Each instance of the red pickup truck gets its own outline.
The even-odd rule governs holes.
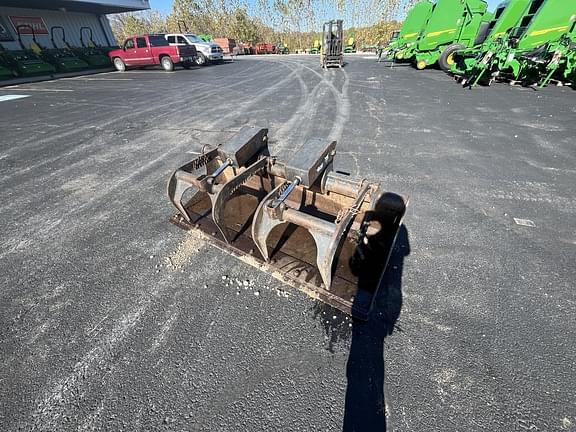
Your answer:
[[[109,57],[117,70],[123,72],[129,67],[140,67],[152,65],[161,65],[165,71],[173,71],[175,65],[181,65],[187,69],[194,66],[197,54],[194,45],[180,46],[170,46],[170,45],[163,34],[151,34],[149,35],[135,36],[125,40],[121,49],[114,50],[108,53]]]

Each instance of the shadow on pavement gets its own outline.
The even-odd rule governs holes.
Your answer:
[[[348,384],[346,392],[343,432],[355,431],[359,432],[386,431],[386,417],[384,387],[385,368],[384,361],[384,339],[393,332],[397,320],[400,314],[402,303],[402,279],[404,258],[410,253],[410,247],[407,228],[403,224],[399,230],[395,245],[385,274],[382,280],[370,319],[366,322],[355,321],[352,327],[351,344],[347,367],[347,376]],[[375,278],[379,278],[378,272],[365,271],[360,275],[359,284],[373,282]],[[362,267],[366,270],[379,267],[375,261],[381,257],[373,257]]]

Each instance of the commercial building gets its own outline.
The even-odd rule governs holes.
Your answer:
[[[148,0],[0,0],[0,45],[7,50],[17,50],[21,49],[18,39],[18,28],[21,35],[22,41],[28,46],[33,31],[40,45],[52,48],[51,29],[55,27],[64,27],[66,41],[73,46],[81,47],[81,30],[85,44],[90,36],[90,29],[95,43],[102,46],[115,46],[116,42],[106,15],[125,12],[145,10],[150,8]],[[58,46],[62,47],[62,31],[54,32],[54,38]]]

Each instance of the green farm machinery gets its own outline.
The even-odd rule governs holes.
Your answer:
[[[5,54],[6,52],[0,44],[0,80],[9,79],[17,76],[12,67],[12,63],[7,55]]]
[[[312,48],[309,48],[308,51],[309,54],[319,54],[321,49],[321,45],[320,40],[314,40],[314,42]]]
[[[111,67],[111,61],[107,54],[106,50],[97,44],[93,39],[93,33],[91,28],[87,27],[80,27],[80,36],[81,48],[73,48],[66,42],[63,30],[63,40],[67,47],[73,51],[80,58],[93,67],[98,68]],[[87,33],[87,39],[83,38]]]
[[[0,80],[9,79],[14,77],[14,73],[9,69],[1,65],[0,66]]]
[[[576,90],[576,53],[572,52],[571,59],[571,73],[567,75],[569,80],[570,82],[571,80],[572,88]]]
[[[1,57],[0,59],[0,80],[3,80],[12,78],[16,75],[15,74],[12,70],[2,64],[3,63]]]
[[[574,23],[576,19],[576,4],[572,2],[568,4],[565,0],[533,0],[527,6],[516,26],[510,30],[506,37],[494,39],[490,45],[477,56],[477,61],[469,67],[462,80],[463,85],[472,87],[480,83],[489,84],[496,79],[514,82],[520,82],[525,85],[538,84],[542,86],[546,85],[560,69],[565,69],[566,79],[571,81],[571,61],[574,49]]]
[[[495,12],[495,16],[489,24],[488,31],[485,39],[482,43],[470,48],[455,51],[452,56],[448,61],[451,65],[451,72],[456,75],[465,76],[481,62],[484,54],[500,44],[503,38],[506,38],[511,29],[518,25],[520,21],[535,0],[506,0],[498,5]]]
[[[210,34],[199,34],[198,37],[199,38],[205,42],[209,42],[213,41],[214,37]]]
[[[391,58],[387,58],[391,52],[395,52],[394,49],[400,36],[401,30],[396,30],[391,33],[390,39],[384,45],[380,45],[376,46],[377,62],[380,62],[389,60],[394,61],[394,54]]]
[[[277,54],[283,54],[285,55],[290,54],[290,51],[287,45],[282,42],[279,42],[276,46],[276,50]]]
[[[42,59],[36,50],[37,48],[34,30],[32,27],[25,25],[19,25],[16,29],[21,50],[10,51],[2,49],[0,53],[2,60],[2,64],[6,66],[20,76],[50,75],[57,71],[52,64],[48,63]],[[22,31],[24,28],[28,29],[33,39],[31,46],[27,49],[22,40]]]
[[[355,38],[351,36],[347,40],[346,47],[345,45],[344,52],[347,53],[355,53],[357,52]]]
[[[376,53],[379,55],[381,51],[381,47],[379,45],[375,44],[363,44],[361,47],[361,51],[364,52],[371,52]]]
[[[576,22],[570,31],[564,35],[557,41],[548,43],[533,51],[522,55],[521,62],[523,63],[521,71],[519,75],[519,81],[524,85],[535,85],[540,88],[546,87],[550,82],[554,80],[560,83],[572,81],[573,74],[576,67],[576,33],[574,29]]]
[[[404,50],[411,48],[417,41],[425,27],[431,15],[435,5],[429,0],[424,0],[417,3],[409,12],[402,26],[401,30],[393,32],[391,37],[386,46],[378,50],[378,62],[386,60],[401,60],[405,59]]]
[[[186,21],[180,19],[177,23],[179,33],[190,33],[190,30],[188,25]],[[212,42],[214,39],[213,35],[209,34],[197,34],[196,36],[200,39],[205,42]]]
[[[66,43],[64,29],[58,25],[51,28],[50,33],[53,49],[47,49],[41,46],[35,41],[34,42],[39,50],[39,55],[48,62],[54,65],[59,72],[73,72],[90,68],[90,65],[85,61],[78,57]],[[60,48],[58,47],[54,38],[55,32],[57,29],[62,31],[62,40],[64,47]]]
[[[416,42],[409,47],[396,54],[396,58],[400,57],[406,60],[412,60],[418,69],[423,69],[437,63],[444,70],[450,70],[454,52],[480,43],[485,36],[494,13],[487,11],[487,3],[483,0],[438,0],[426,25],[424,30]]]

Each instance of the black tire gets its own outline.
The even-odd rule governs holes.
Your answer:
[[[449,72],[453,63],[454,63],[453,59],[453,55],[456,51],[460,50],[465,49],[465,46],[458,44],[452,44],[447,47],[442,53],[438,61],[439,67],[444,71]]]
[[[174,64],[172,60],[169,56],[164,56],[160,59],[160,63],[162,67],[166,72],[170,72],[174,71]]]
[[[200,66],[204,66],[208,63],[207,59],[205,55],[201,53],[197,53],[196,61],[196,65]]]
[[[194,64],[191,62],[186,62],[182,63],[183,68],[187,70],[191,69],[192,68]]]
[[[113,59],[113,64],[116,70],[120,72],[125,72],[126,70],[126,66],[122,59],[118,57],[117,57]]]

